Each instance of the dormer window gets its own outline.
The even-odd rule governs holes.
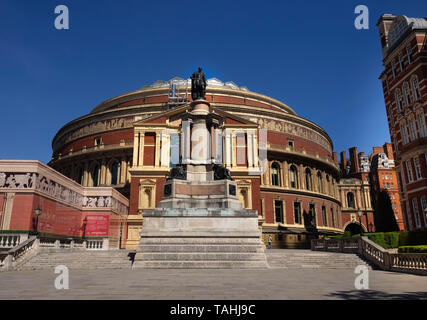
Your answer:
[[[408,65],[411,64],[412,60],[411,57],[412,49],[411,51],[411,47],[409,44],[406,48],[407,57],[408,61]]]
[[[403,62],[403,54],[401,53],[399,53],[398,57],[400,69],[400,71],[403,71],[404,67]]]
[[[101,144],[101,140],[102,142],[101,137],[96,137],[94,141],[95,145],[96,146],[100,146]]]

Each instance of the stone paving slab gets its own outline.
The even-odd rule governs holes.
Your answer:
[[[307,269],[303,270],[291,269],[236,270],[225,269],[207,270],[121,270],[69,270],[69,290],[57,290],[54,285],[55,278],[59,275],[52,270],[21,271],[0,272],[0,299],[47,299],[51,300],[72,299],[129,299],[214,300],[262,300],[307,299],[427,299],[427,277],[421,276],[372,270],[369,271],[369,290],[355,290],[354,283],[356,276],[353,269]]]

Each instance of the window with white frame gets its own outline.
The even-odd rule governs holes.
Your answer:
[[[417,200],[418,199],[414,198],[412,200],[412,206],[413,212],[415,223],[416,228],[419,228],[420,226],[420,224],[418,210]]]
[[[408,182],[412,182],[413,181],[412,176],[412,172],[410,167],[410,163],[407,161],[405,161],[405,165],[407,176]]]
[[[420,95],[419,88],[418,79],[415,75],[412,79],[411,83],[413,94],[414,101],[417,101],[419,99]]]
[[[419,130],[420,137],[426,137],[427,133],[425,121],[425,118],[423,114],[418,114],[417,117],[418,122]]]
[[[402,100],[401,93],[400,89],[396,89],[395,94],[395,99],[397,110],[400,112],[402,109]]]
[[[412,61],[411,56],[412,50],[410,45],[409,44],[406,48],[406,49],[408,64],[411,64]]]
[[[403,93],[405,104],[405,106],[409,106],[410,104],[410,92],[408,83],[405,82],[403,86]]]
[[[403,124],[402,123],[401,128],[402,141],[404,145],[409,143],[408,135],[407,133],[407,129],[405,125]]]
[[[414,159],[413,157],[413,161],[415,170],[415,176],[416,180],[418,180],[422,178],[420,165],[419,160],[418,156],[417,158],[416,156]]]
[[[400,69],[400,71],[403,71],[404,67],[403,60],[403,54],[401,53],[399,53],[398,57]]]
[[[410,137],[411,141],[417,140],[416,139],[417,137],[416,133],[415,122],[411,120],[410,122],[409,120],[409,129]]]
[[[394,79],[396,76],[396,72],[395,61],[393,60],[391,64],[392,68],[392,72]]]

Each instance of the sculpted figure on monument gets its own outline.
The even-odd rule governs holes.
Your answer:
[[[214,180],[223,180],[225,179],[233,181],[229,170],[221,165],[216,164],[215,163],[213,167],[214,173]]]
[[[185,166],[182,164],[178,164],[177,166],[171,169],[170,174],[170,175],[167,180],[174,179],[186,180],[187,177],[186,170]]]
[[[205,100],[206,88],[206,79],[201,67],[198,67],[198,72],[194,72],[191,77],[191,92],[193,101],[199,99]]]

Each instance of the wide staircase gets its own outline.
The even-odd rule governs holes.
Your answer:
[[[175,269],[184,268],[222,268],[226,269],[233,268],[266,268],[267,264],[262,245],[258,238],[142,238],[139,247],[138,252],[135,258],[134,267],[143,268],[171,268]]]
[[[29,270],[52,269],[59,265],[64,265],[70,269],[131,269],[133,252],[125,250],[98,250],[60,249],[50,248],[48,249],[44,249],[22,266],[17,269],[20,270]]]
[[[368,264],[357,255],[350,253],[322,252],[318,252],[309,250],[293,249],[272,249],[266,250],[266,254],[268,262],[270,268],[283,268],[314,269],[353,269],[359,265],[364,265],[371,269],[370,265]]]

